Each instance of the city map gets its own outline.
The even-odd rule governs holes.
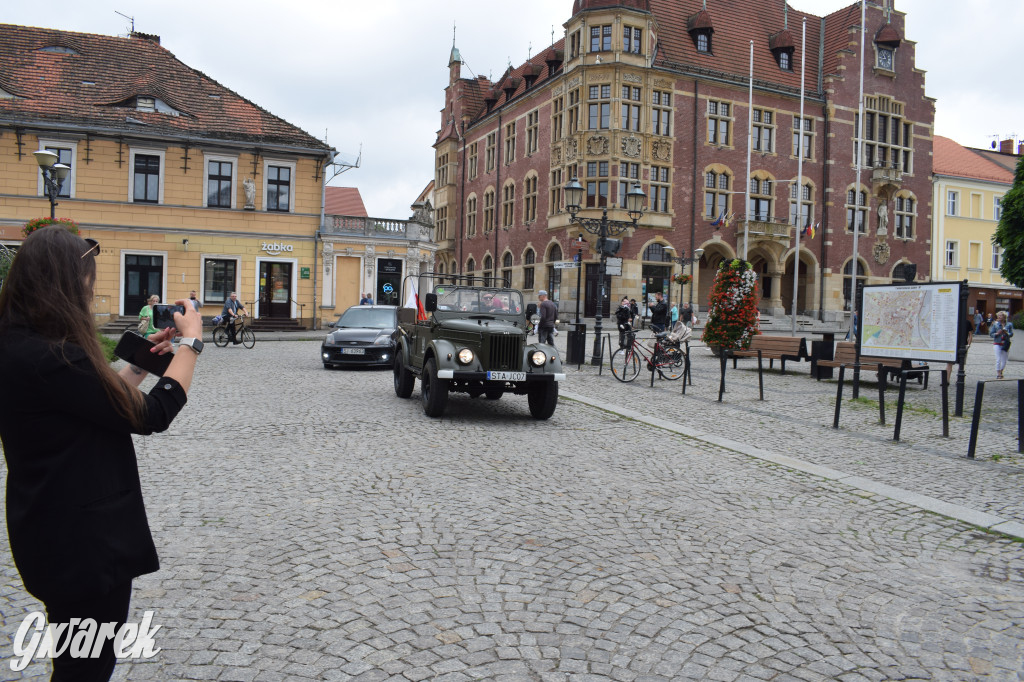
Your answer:
[[[948,360],[956,356],[960,293],[960,283],[940,283],[925,285],[881,286],[864,287],[861,350],[864,354],[925,360]]]

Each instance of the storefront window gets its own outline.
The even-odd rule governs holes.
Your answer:
[[[377,280],[375,302],[382,305],[402,305],[401,297],[402,293],[402,261],[398,259],[382,259],[377,260]]]
[[[207,259],[204,262],[204,285],[203,300],[204,304],[212,304],[216,303],[223,304],[231,292],[237,289],[236,274],[237,260]]]

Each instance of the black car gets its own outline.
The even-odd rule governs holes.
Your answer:
[[[321,356],[324,367],[345,366],[353,367],[364,366],[392,367],[395,344],[393,335],[397,327],[397,307],[380,305],[359,305],[348,308],[335,322],[328,325],[335,330],[327,335],[321,347]]]

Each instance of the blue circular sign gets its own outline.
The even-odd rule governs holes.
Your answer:
[[[394,290],[393,286],[390,284],[385,284],[382,289],[385,294],[391,294]]]

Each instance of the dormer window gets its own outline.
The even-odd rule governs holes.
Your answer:
[[[780,69],[788,71],[792,70],[791,56],[789,52],[780,52],[778,56],[778,62]]]
[[[876,35],[874,40],[876,51],[876,68],[890,72],[895,72],[895,51],[902,42],[902,38],[899,33],[890,23],[885,23]]]
[[[706,10],[701,11],[689,17],[687,23],[687,30],[695,46],[698,53],[707,54],[712,54],[712,37],[714,30],[710,16]]]
[[[154,97],[140,96],[136,98],[136,110],[144,112],[156,112],[156,101]]]
[[[696,45],[698,52],[706,53],[710,53],[711,51],[710,35],[706,33],[698,33],[696,39]]]
[[[771,36],[769,40],[769,48],[776,61],[779,66],[780,70],[789,71],[793,71],[793,58],[795,50],[795,46],[793,38],[787,28]]]
[[[50,53],[76,56],[80,54],[79,52],[72,48],[61,45],[51,45],[40,49],[40,51]]]

